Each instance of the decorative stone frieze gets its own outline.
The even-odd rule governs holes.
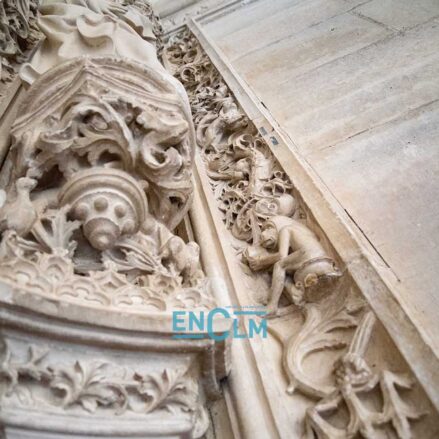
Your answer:
[[[292,184],[270,152],[264,140],[239,107],[233,95],[194,37],[188,30],[171,38],[164,50],[164,63],[183,84],[188,92],[196,129],[198,145],[206,166],[206,170],[226,226],[241,245],[243,259],[254,272],[273,267],[271,287],[268,299],[268,317],[277,314],[279,300],[284,290],[294,304],[300,304],[304,301],[312,302],[323,294],[322,290],[340,276],[338,268],[313,231],[307,226],[303,213],[292,191]]]
[[[412,408],[413,402],[405,403],[398,388],[411,389],[412,381],[406,373],[390,372],[383,360],[374,365],[374,371],[366,364],[365,355],[375,320],[374,315],[359,295],[347,273],[341,268],[322,234],[309,217],[291,182],[252,123],[244,113],[227,85],[193,34],[187,29],[171,36],[163,52],[164,63],[184,85],[188,93],[196,129],[198,149],[204,163],[199,171],[206,174],[223,221],[230,234],[226,239],[235,251],[236,261],[241,267],[241,281],[247,288],[255,304],[268,304],[269,332],[282,347],[281,364],[287,379],[285,390],[293,398],[297,391],[309,399],[308,408],[301,419],[306,438],[335,439],[357,437],[379,437],[380,432],[403,439],[412,438],[412,425],[422,414]],[[262,356],[256,361],[272,363],[278,349],[269,341],[263,344],[269,356]],[[383,406],[371,410],[377,398],[383,400]],[[361,392],[368,393],[364,402],[358,397]],[[297,407],[303,407],[303,399],[297,398]],[[335,425],[328,419],[336,412]],[[345,404],[347,411],[338,410]],[[257,357],[262,348],[258,346]]]
[[[0,400],[7,405],[13,401],[19,406],[30,408],[38,402],[44,405],[60,408],[64,411],[82,411],[93,413],[105,410],[120,416],[128,412],[136,414],[147,414],[157,410],[180,411],[198,415],[198,412],[206,409],[197,406],[199,395],[198,386],[188,368],[166,368],[162,371],[145,375],[111,363],[102,361],[76,361],[71,364],[51,364],[50,359],[50,350],[36,347],[31,345],[28,351],[28,358],[23,361],[17,361],[12,355],[6,342],[2,339],[3,347],[0,375],[6,384],[2,390]],[[203,421],[207,420],[207,416],[203,414]]]

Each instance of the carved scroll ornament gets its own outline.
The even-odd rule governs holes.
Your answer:
[[[423,414],[404,402],[397,388],[410,389],[414,383],[407,374],[398,374],[385,370],[378,373],[373,372],[364,358],[376,318],[368,311],[363,317],[354,335],[348,351],[335,365],[336,389],[312,407],[308,409],[306,417],[307,439],[345,439],[360,436],[366,438],[378,438],[387,424],[399,439],[407,439],[412,438],[410,422],[419,419]],[[327,419],[328,415],[340,409],[343,404],[347,406],[348,417],[346,427],[341,427],[331,424]],[[377,390],[381,395],[383,402],[381,410],[373,410],[364,402],[369,394]]]
[[[24,81],[31,83],[41,75],[50,69],[66,61],[83,55],[96,56],[102,56],[109,55],[120,58],[127,58],[149,66],[155,70],[165,73],[162,65],[158,62],[156,52],[154,28],[150,18],[153,14],[144,14],[147,5],[140,0],[124,2],[113,0],[59,0],[42,4],[39,9],[38,25],[44,36],[42,43],[30,61],[21,70],[20,75]],[[155,31],[159,32],[156,24]]]

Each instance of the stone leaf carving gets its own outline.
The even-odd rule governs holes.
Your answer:
[[[194,243],[187,244],[169,230],[179,223],[188,210],[192,195],[191,170],[195,138],[187,105],[174,81],[146,67],[124,60],[82,57],[51,70],[32,85],[21,116],[16,121],[12,130],[13,141],[10,158],[13,166],[6,192],[6,201],[0,212],[0,228],[5,231],[0,257],[3,261],[1,272],[3,279],[12,285],[40,294],[107,307],[135,306],[141,309],[165,311],[175,307],[210,308],[213,304],[208,283],[200,267],[198,246]]]
[[[129,249],[123,262],[129,269],[120,268],[116,263],[109,260],[104,263],[101,269],[88,271],[86,276],[76,273],[78,267],[70,257],[78,244],[74,241],[67,239],[68,235],[79,227],[78,222],[65,220],[65,211],[50,211],[38,221],[34,231],[36,239],[31,240],[20,237],[15,231],[9,231],[4,235],[0,250],[0,257],[2,261],[0,268],[0,276],[3,281],[18,289],[22,289],[44,297],[53,298],[101,307],[118,309],[131,308],[141,311],[168,311],[174,309],[209,309],[215,306],[210,290],[210,284],[200,270],[197,249],[194,244],[186,245],[179,238],[172,236],[182,246],[180,252],[185,253],[187,245],[196,252],[189,260],[190,269],[184,266],[182,271],[185,277],[181,276],[177,266],[170,265],[168,268],[156,262],[158,268],[145,270],[136,263],[138,252],[132,258]],[[42,223],[49,219],[53,221],[50,229],[45,229]],[[142,253],[151,259],[147,248],[141,248]],[[180,264],[188,264],[184,256],[179,256]],[[154,240],[150,239],[150,245],[155,244]]]
[[[24,60],[29,50],[36,42],[39,37],[35,24],[36,20],[36,12],[38,4],[38,0],[3,0],[0,4],[0,82],[6,82],[12,79],[16,69]]]
[[[308,300],[319,294],[320,285],[340,276],[334,262],[320,243],[318,238],[301,220],[298,204],[291,193],[292,184],[282,171],[263,139],[240,109],[233,95],[193,35],[187,30],[170,39],[163,53],[165,64],[184,85],[188,93],[194,117],[198,143],[218,204],[226,225],[235,238],[253,244],[244,251],[244,259],[253,271],[273,269],[273,277],[268,310],[268,316],[276,315],[281,294],[285,289],[293,303],[300,303],[304,298]]]
[[[348,343],[345,337],[340,334],[340,330],[355,328],[358,324],[363,303],[355,300],[347,290],[335,291],[330,297],[326,298],[320,303],[305,303],[301,310],[304,317],[304,323],[298,334],[292,335],[285,343],[283,351],[283,365],[289,381],[287,392],[291,394],[297,390],[313,398],[321,398],[330,394],[335,390],[335,386],[322,383],[316,380],[314,376],[308,372],[304,364],[308,357],[318,352],[326,350],[336,350],[346,347]]]
[[[37,403],[53,410],[68,411],[74,409],[93,414],[111,410],[115,414],[120,416],[129,412],[141,415],[163,410],[173,414],[188,413],[192,415],[197,433],[193,437],[200,437],[207,428],[207,416],[200,402],[198,384],[192,376],[189,367],[166,368],[158,372],[145,373],[134,372],[106,361],[76,361],[71,364],[60,364],[50,361],[50,349],[30,346],[27,360],[22,361],[14,359],[6,342],[2,340],[0,356],[0,374],[3,384],[0,391],[0,402],[27,407]]]
[[[293,187],[272,156],[262,138],[239,108],[233,95],[196,40],[188,30],[170,39],[165,48],[163,57],[165,64],[184,85],[188,93],[197,133],[197,142],[206,164],[208,174],[226,224],[236,238],[250,242],[258,235],[254,226],[260,227],[265,219],[277,214],[289,214],[288,207],[279,201]]]
[[[14,141],[12,146],[14,170],[13,180],[25,175],[38,181],[40,186],[55,184],[60,186],[80,171],[98,167],[117,168],[123,170],[145,185],[150,209],[155,216],[172,228],[179,223],[186,212],[191,198],[192,188],[190,181],[194,140],[191,127],[189,110],[173,84],[156,72],[134,63],[107,58],[94,59],[80,58],[52,71],[32,88],[29,100],[22,106],[27,110],[16,122],[12,130]],[[47,195],[55,196],[48,190]]]
[[[151,22],[153,35],[154,35],[156,48],[159,54],[163,47],[162,37],[164,32],[159,16],[155,14],[153,9],[148,1],[144,0],[124,0],[123,4],[129,7],[131,6],[134,10],[139,11],[140,14],[145,17]],[[128,14],[127,14],[129,18],[133,14]]]
[[[418,419],[423,415],[403,401],[398,392],[398,388],[410,389],[413,383],[410,377],[404,374],[396,374],[387,370],[377,373],[372,372],[364,357],[375,321],[375,317],[372,312],[366,312],[358,326],[347,353],[343,356],[335,366],[336,388],[332,393],[307,410],[306,419],[306,435],[308,439],[339,439],[352,438],[358,435],[365,438],[377,438],[381,429],[386,425],[391,426],[399,439],[408,439],[412,437],[410,426],[410,421]],[[325,417],[341,408],[342,404],[346,404],[348,415],[346,427],[333,426]],[[368,394],[376,390],[380,391],[383,401],[383,406],[381,410],[376,411],[368,407],[364,401]]]

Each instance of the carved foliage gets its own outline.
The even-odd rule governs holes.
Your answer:
[[[246,116],[239,108],[233,95],[192,34],[188,30],[170,39],[165,48],[163,56],[165,64],[184,85],[188,93],[197,133],[197,142],[206,164],[208,175],[226,225],[238,239],[250,242],[255,241],[255,226],[260,227],[267,218],[282,212],[282,208],[276,200],[281,196],[288,193],[293,186],[275,161],[263,139],[257,132]]]
[[[289,379],[288,393],[293,393],[296,389],[313,398],[320,398],[331,394],[336,388],[332,385],[327,385],[320,383],[309,373],[304,365],[305,360],[311,355],[320,351],[341,349],[347,346],[347,338],[339,332],[343,330],[356,327],[359,320],[359,312],[364,305],[360,302],[355,302],[350,294],[345,291],[337,291],[338,294],[332,295],[320,303],[309,303],[304,305],[302,311],[304,315],[304,323],[298,334],[294,334],[286,341],[283,352],[283,362],[285,371]]]
[[[2,341],[0,376],[3,384],[0,391],[0,400],[4,403],[26,406],[35,404],[38,399],[38,404],[56,410],[68,411],[72,409],[87,412],[91,414],[110,410],[119,415],[129,412],[142,415],[162,410],[175,414],[188,413],[192,415],[197,423],[204,423],[205,414],[201,412],[205,409],[200,405],[198,385],[188,367],[165,368],[161,371],[144,374],[121,367],[106,361],[76,361],[71,364],[60,364],[51,362],[49,349],[31,346],[28,351],[28,359],[24,361],[14,359],[6,342]]]
[[[200,268],[198,246],[194,243],[187,244],[168,229],[178,224],[190,206],[192,192],[191,173],[194,139],[189,112],[173,81],[135,63],[107,58],[81,58],[51,70],[32,85],[22,115],[15,123],[13,129],[12,161],[14,165],[7,190],[6,201],[0,212],[0,228],[5,231],[2,247],[2,278],[13,285],[38,294],[111,307],[134,307],[138,309],[166,311],[173,307],[209,307],[213,305],[208,284]]]
[[[307,435],[308,439],[337,439],[352,438],[358,435],[365,438],[377,438],[381,430],[386,424],[393,428],[399,439],[411,439],[410,421],[421,418],[422,414],[404,402],[398,392],[398,388],[410,389],[413,383],[411,379],[405,374],[397,374],[386,370],[376,373],[372,372],[364,357],[373,327],[375,322],[375,318],[372,312],[367,312],[362,319],[351,342],[348,352],[340,359],[335,368],[336,382],[336,389],[314,406],[307,410],[306,421]],[[346,427],[335,426],[326,419],[329,414],[335,412],[341,408],[342,404],[346,404],[348,415]],[[382,409],[375,410],[368,407],[363,401],[374,391],[381,393],[383,404]]]
[[[340,276],[334,262],[316,236],[301,220],[301,212],[292,193],[292,184],[283,172],[263,139],[239,107],[233,95],[193,35],[187,30],[170,39],[164,51],[165,64],[184,85],[188,93],[196,128],[197,140],[215,196],[227,227],[238,240],[253,244],[243,252],[244,260],[253,271],[273,269],[268,315],[276,315],[280,297],[285,289],[295,304],[319,293],[308,291],[312,288],[317,291],[321,281]]]
[[[127,6],[131,6],[139,11],[143,15],[148,18],[151,23],[153,33],[156,39],[156,47],[158,52],[162,51],[163,46],[162,37],[164,32],[159,16],[155,14],[153,9],[148,1],[144,0],[124,0],[123,4]]]
[[[35,27],[36,17],[36,11],[39,1],[37,0],[3,0],[0,3],[0,82],[11,80],[18,64],[24,61],[24,56],[28,50],[35,44],[38,34]]]
[[[366,438],[376,438],[378,429],[384,424],[390,423],[400,439],[411,438],[409,421],[420,415],[403,402],[397,388],[409,388],[411,383],[407,377],[387,371],[373,373],[363,358],[375,317],[367,310],[360,323],[362,304],[354,301],[348,289],[331,281],[341,275],[317,237],[303,222],[296,201],[291,195],[292,185],[279,166],[262,138],[239,107],[233,95],[193,35],[187,29],[169,39],[163,54],[165,64],[184,85],[188,93],[196,127],[197,141],[215,197],[227,227],[238,240],[252,244],[243,251],[244,260],[254,272],[273,269],[268,315],[275,316],[280,295],[286,293],[295,306],[299,307],[304,317],[304,324],[298,333],[284,341],[283,364],[289,380],[289,394],[296,389],[312,398],[324,398],[308,411],[306,418],[307,434],[310,439],[316,436],[320,439],[346,439],[361,435]],[[348,344],[349,335],[342,332],[358,326],[348,350],[336,364],[334,384],[329,385],[318,382],[306,369],[305,362],[310,355],[321,351],[345,348]],[[384,403],[382,409],[375,413],[366,408],[358,395],[362,392],[376,391],[376,387],[380,390]],[[347,404],[349,417],[346,428],[335,427],[324,418],[327,413],[337,410],[342,403]],[[329,371],[335,365],[328,364]]]

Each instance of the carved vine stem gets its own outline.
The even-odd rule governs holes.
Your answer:
[[[145,414],[162,409],[172,412],[180,411],[195,413],[199,410],[198,403],[198,385],[190,375],[188,367],[167,368],[162,371],[145,374],[132,372],[105,361],[77,361],[69,365],[52,364],[47,362],[49,355],[49,349],[30,346],[27,361],[14,361],[6,342],[2,340],[0,375],[2,381],[7,383],[0,394],[0,399],[21,395],[21,401],[23,401],[22,386],[26,383],[30,385],[29,404],[35,403],[32,396],[32,385],[48,390],[49,394],[44,399],[44,403],[66,409],[76,406],[92,414],[101,408],[112,408],[118,416],[127,411]]]

